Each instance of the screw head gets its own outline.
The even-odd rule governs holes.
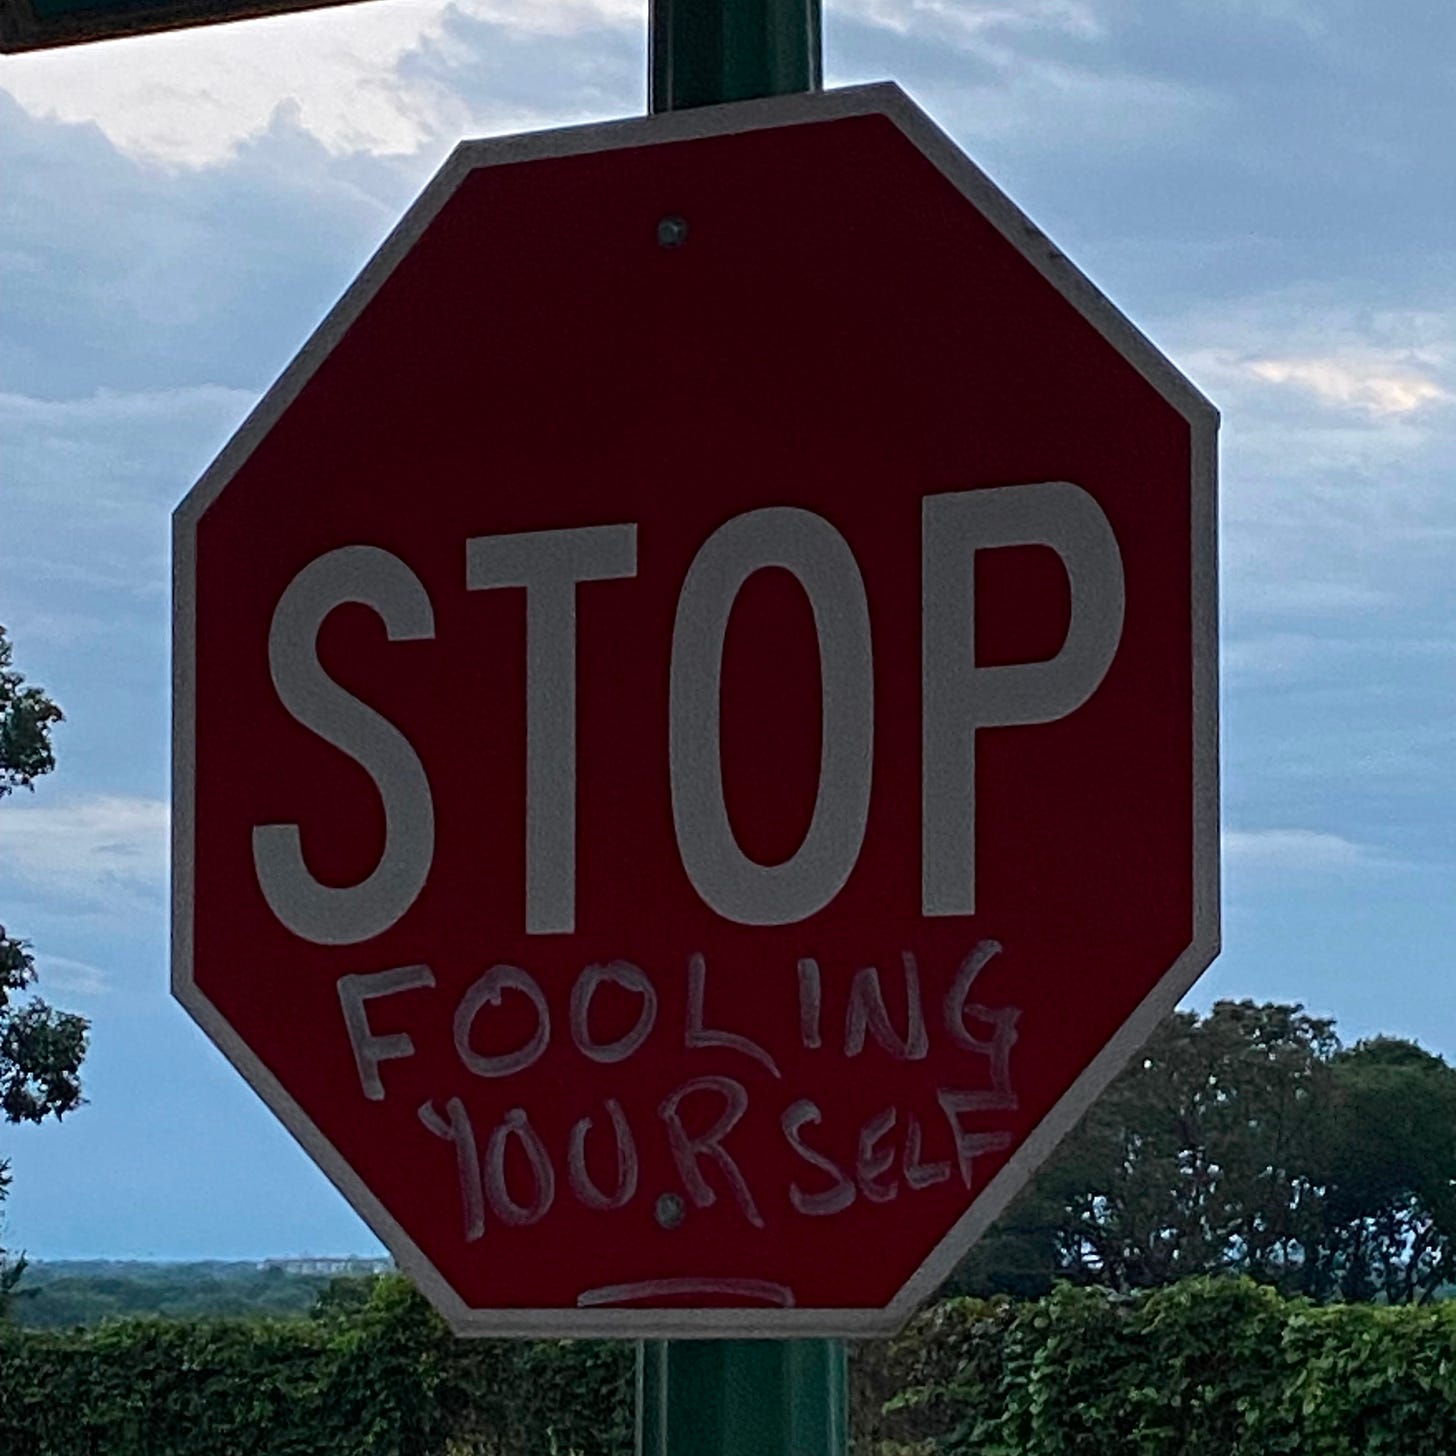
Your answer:
[[[679,1227],[683,1222],[685,1215],[685,1205],[683,1199],[677,1194],[665,1193],[656,1200],[654,1216],[660,1226],[669,1230]]]
[[[683,246],[687,240],[688,226],[684,218],[677,216],[669,216],[661,218],[657,225],[657,241],[663,248],[677,248]]]

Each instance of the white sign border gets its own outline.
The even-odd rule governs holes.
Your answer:
[[[472,1336],[670,1338],[876,1337],[893,1334],[937,1288],[1219,952],[1220,934],[1217,592],[1216,410],[894,83],[879,83],[460,144],[344,295],[179,506],[173,517],[172,992],[314,1160],[457,1333]],[[1189,424],[1191,441],[1194,940],[885,1308],[693,1309],[473,1309],[465,1304],[373,1193],[194,983],[192,961],[195,687],[195,537],[199,519],[279,419],[467,175],[476,169],[869,115],[886,116]]]

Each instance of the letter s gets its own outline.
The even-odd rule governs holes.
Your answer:
[[[304,862],[298,824],[257,824],[252,832],[254,866],[261,891],[278,920],[300,938],[323,945],[355,944],[380,934],[404,916],[425,883],[433,859],[434,823],[430,786],[420,760],[400,730],[329,677],[317,658],[317,635],[325,619],[337,606],[352,602],[370,607],[384,622],[389,640],[416,640],[434,637],[432,607],[422,582],[399,558],[377,547],[353,545],[326,552],[301,570],[285,590],[274,612],[268,639],[271,677],[281,703],[298,722],[356,761],[372,778],[384,805],[385,845],[377,866],[363,881],[349,887],[320,884]]]

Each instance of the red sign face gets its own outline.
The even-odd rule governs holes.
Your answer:
[[[874,87],[462,147],[176,515],[176,992],[458,1329],[484,1333],[866,1333],[893,1328],[929,1293],[1213,955],[1217,939],[1212,410],[894,87]]]

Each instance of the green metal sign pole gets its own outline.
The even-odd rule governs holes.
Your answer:
[[[650,110],[655,113],[775,95],[818,90],[822,79],[822,28],[820,0],[650,0],[649,59]]]
[[[644,1342],[639,1348],[637,1395],[637,1456],[845,1456],[848,1438],[847,1351],[839,1340],[683,1340]],[[820,0],[650,0],[650,108],[655,113],[819,89],[822,77],[822,29]]]
[[[637,1456],[843,1456],[847,1449],[848,1402],[846,1348],[841,1340],[687,1340],[644,1342],[639,1351]]]

